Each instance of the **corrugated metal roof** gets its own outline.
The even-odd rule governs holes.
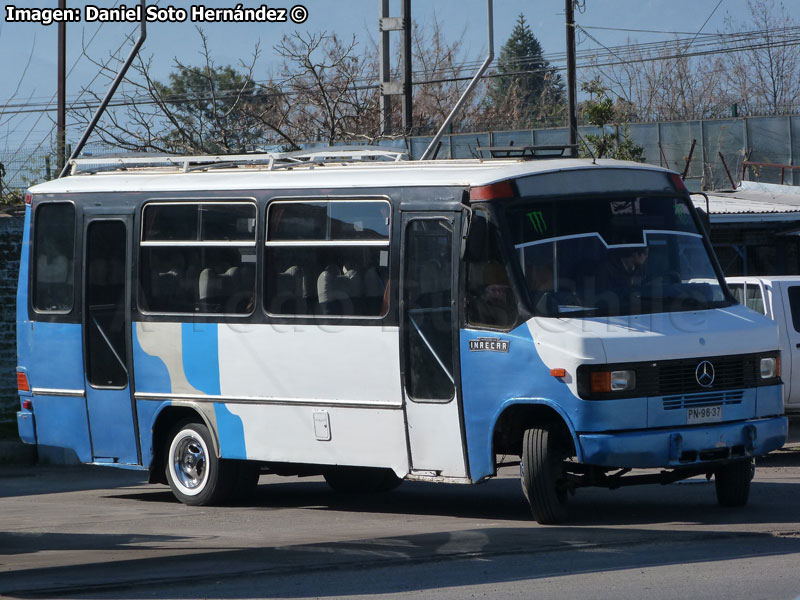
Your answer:
[[[731,191],[717,191],[708,194],[708,209],[711,222],[721,223],[771,221],[800,221],[800,187],[786,186],[748,182],[743,182],[738,189]],[[700,195],[692,195],[696,208],[707,211],[706,199]]]

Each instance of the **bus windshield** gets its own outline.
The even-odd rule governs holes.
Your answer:
[[[607,316],[710,309],[730,304],[690,210],[687,199],[661,196],[578,199],[562,198],[521,202],[508,209],[507,217],[513,240],[515,254],[522,267],[532,309],[536,315],[569,317],[588,316]]]

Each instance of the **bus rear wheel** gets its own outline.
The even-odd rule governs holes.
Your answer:
[[[569,453],[559,427],[554,423],[548,422],[524,431],[522,461],[520,466],[522,488],[535,520],[541,524],[553,524],[565,521],[567,517],[567,504],[568,492],[566,484],[566,475],[563,464]]]
[[[223,502],[230,493],[233,475],[230,464],[219,459],[214,452],[212,438],[206,424],[193,420],[186,420],[179,423],[172,429],[168,439],[169,444],[165,458],[166,477],[172,491],[178,500],[188,505],[211,505]]]
[[[752,480],[754,473],[754,464],[753,459],[741,460],[726,465],[717,470],[714,474],[717,499],[720,506],[729,507],[741,507],[747,505]]]
[[[403,482],[391,469],[384,468],[338,466],[327,469],[323,474],[327,484],[337,492],[352,493],[371,493],[392,491]]]

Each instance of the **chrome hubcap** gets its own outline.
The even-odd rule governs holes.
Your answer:
[[[192,490],[196,489],[203,484],[207,473],[207,459],[204,447],[198,440],[191,436],[185,436],[176,446],[173,455],[173,471],[179,483],[186,488]]]

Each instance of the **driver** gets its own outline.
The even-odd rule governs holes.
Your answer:
[[[628,289],[641,286],[644,269],[648,256],[648,250],[646,246],[609,250],[605,261],[598,270],[597,275],[598,286],[599,290],[622,289]]]

